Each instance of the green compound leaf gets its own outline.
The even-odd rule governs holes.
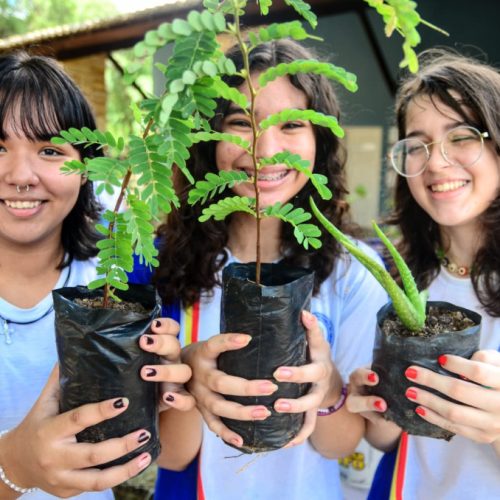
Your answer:
[[[221,97],[224,99],[229,100],[233,102],[239,107],[244,110],[248,108],[249,104],[247,96],[239,91],[237,88],[231,87],[224,82],[219,78],[214,78],[212,82],[212,86],[215,91],[217,96]]]
[[[423,308],[424,312],[422,317],[421,310],[422,307],[420,303],[426,294],[420,294],[417,307],[411,302],[405,293],[381,264],[365,254],[351,239],[346,236],[321,213],[311,197],[310,204],[314,214],[326,230],[341,244],[373,275],[386,291],[391,298],[395,312],[407,328],[412,331],[417,331],[421,330],[425,322],[425,303]]]
[[[295,154],[288,151],[282,151],[268,158],[262,158],[260,161],[260,168],[266,165],[273,165],[284,164],[288,168],[296,170],[307,176],[318,192],[322,199],[328,200],[332,198],[332,191],[327,187],[328,178],[321,174],[315,174],[310,168],[310,162],[301,158],[298,154]]]
[[[322,75],[330,79],[338,82],[351,92],[356,92],[358,89],[356,75],[347,71],[343,68],[334,65],[329,63],[312,60],[299,60],[288,63],[281,63],[274,67],[270,67],[259,76],[259,85],[262,87],[279,77],[287,75],[294,75],[298,73],[310,73]]]
[[[278,113],[269,116],[260,123],[260,128],[264,130],[270,127],[284,122],[298,120],[306,120],[316,125],[325,127],[330,129],[333,134],[340,138],[344,137],[344,131],[340,126],[336,117],[327,115],[311,110],[285,109]]]
[[[259,5],[260,11],[262,15],[267,15],[269,12],[269,8],[272,4],[272,0],[257,0],[257,2]]]
[[[290,224],[294,227],[294,235],[300,245],[301,244],[306,250],[310,247],[317,249],[321,247],[321,243],[320,239],[321,233],[320,229],[314,224],[304,224],[312,218],[311,214],[300,207],[296,208],[290,203],[283,204],[278,202],[273,205],[265,208],[261,213],[265,216],[278,218]]]
[[[193,205],[200,201],[204,204],[209,199],[214,197],[217,193],[221,193],[227,188],[231,188],[238,183],[247,182],[249,179],[248,175],[244,172],[234,171],[221,171],[217,174],[213,173],[207,173],[204,180],[196,182],[195,187],[189,191],[188,204]]]
[[[315,29],[317,25],[317,17],[311,10],[311,6],[303,0],[285,0],[285,4],[290,6],[309,23],[312,28]]]
[[[154,244],[154,234],[155,228],[150,222],[152,215],[151,210],[149,205],[135,196],[129,195],[127,201],[130,209],[125,214],[124,219],[127,223],[127,230],[131,236],[131,242],[135,249],[135,254],[139,256],[140,263],[149,266],[157,267],[160,263],[156,258],[158,251]]]
[[[190,138],[193,143],[205,142],[212,141],[220,141],[229,142],[239,146],[249,152],[250,142],[237,135],[219,132],[196,132],[191,134],[190,133]]]
[[[292,22],[280,23],[276,23],[272,24],[267,27],[262,27],[257,32],[248,32],[248,38],[253,47],[265,42],[287,38],[291,38],[300,41],[308,38],[319,39],[309,34],[308,34],[302,26],[301,21],[290,21]]]
[[[422,19],[416,10],[417,6],[416,2],[409,0],[365,0],[366,3],[376,10],[383,20],[385,24],[385,34],[389,38],[395,30],[405,39],[403,46],[404,57],[400,64],[400,67],[407,67],[412,73],[416,73],[418,69],[418,59],[414,49],[419,43],[421,39],[416,27],[421,23],[447,36],[448,33]]]
[[[216,203],[211,205],[203,210],[202,214],[199,218],[200,222],[204,222],[212,218],[216,220],[224,220],[226,217],[235,212],[244,212],[252,215],[256,218],[256,214],[254,209],[255,201],[254,199],[246,197],[238,197],[236,196],[223,199]]]

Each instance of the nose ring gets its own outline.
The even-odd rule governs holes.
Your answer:
[[[20,193],[22,188],[24,188],[25,192],[29,192],[30,188],[30,186],[28,185],[22,186],[16,185],[16,189],[17,193]]]

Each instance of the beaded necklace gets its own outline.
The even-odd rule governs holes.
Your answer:
[[[472,266],[470,267],[464,266],[460,266],[454,262],[451,261],[446,255],[442,249],[438,249],[436,253],[439,259],[442,266],[447,269],[447,271],[453,274],[457,275],[461,277],[466,277],[470,276],[472,270]]]

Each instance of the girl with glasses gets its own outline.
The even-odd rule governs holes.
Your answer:
[[[399,227],[402,237],[399,246],[421,289],[429,288],[430,300],[443,300],[474,310],[482,315],[480,350],[469,360],[442,352],[439,363],[452,374],[459,374],[460,378],[444,376],[418,366],[413,366],[403,374],[415,384],[405,395],[415,403],[415,411],[421,418],[457,434],[450,442],[405,434],[393,423],[381,418],[388,405],[380,397],[365,395],[364,387],[378,384],[377,374],[368,369],[358,369],[350,377],[351,394],[348,399],[348,409],[366,416],[366,437],[371,443],[388,453],[382,460],[372,488],[371,498],[452,499],[497,498],[500,491],[500,142],[500,73],[491,66],[445,51],[431,51],[423,54],[419,74],[410,76],[402,85],[397,95],[396,114],[400,139],[389,154],[397,174],[394,210],[390,222]],[[440,392],[442,397],[427,392],[431,388]]]

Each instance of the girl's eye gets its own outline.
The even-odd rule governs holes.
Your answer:
[[[294,129],[303,127],[305,125],[301,122],[287,122],[283,124],[283,127],[287,129]]]
[[[41,150],[41,154],[44,156],[55,157],[64,155],[61,152],[55,149],[50,147],[46,147]]]
[[[243,127],[243,128],[252,126],[248,120],[242,119],[233,118],[227,122],[227,126],[234,127]]]
[[[4,146],[0,144],[0,153],[5,153],[7,151],[5,147]]]

